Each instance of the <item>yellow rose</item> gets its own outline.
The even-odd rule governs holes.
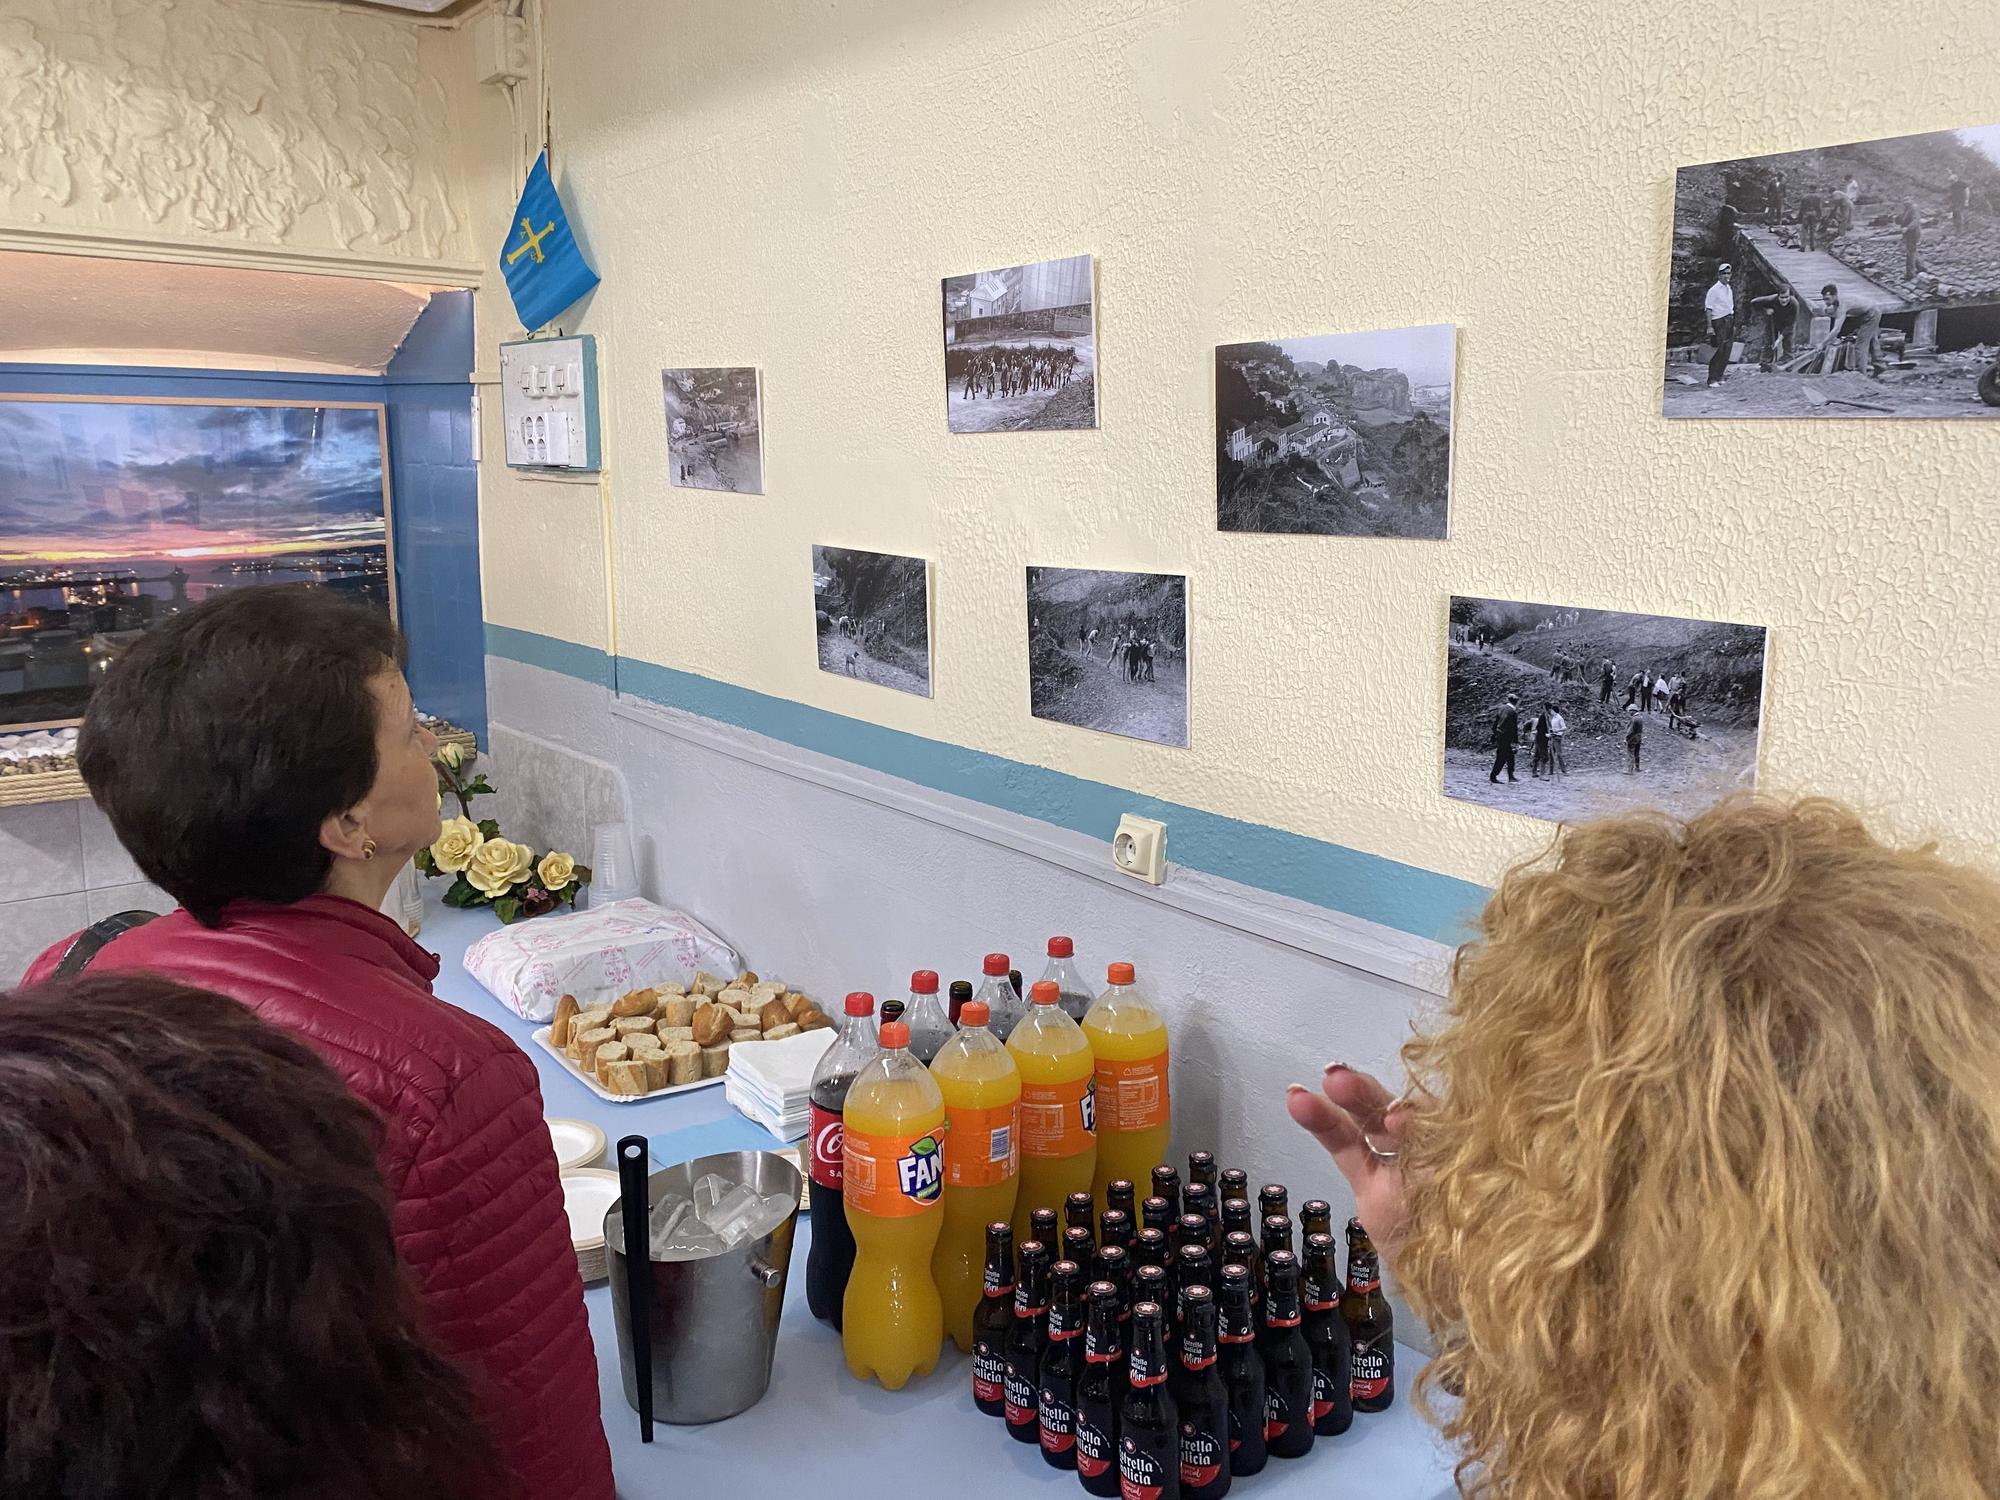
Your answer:
[[[438,747],[436,759],[446,768],[455,770],[461,767],[466,758],[466,750],[459,742],[446,742]]]
[[[499,897],[514,885],[527,878],[533,869],[533,854],[529,847],[500,838],[485,840],[465,867],[465,877],[477,890],[490,897]]]
[[[569,884],[575,875],[575,862],[572,856],[559,851],[551,851],[541,861],[536,871],[543,887],[553,893],[561,890]]]
[[[472,859],[486,842],[474,822],[466,817],[447,819],[442,823],[440,832],[431,846],[432,858],[439,869],[449,873],[464,871]]]

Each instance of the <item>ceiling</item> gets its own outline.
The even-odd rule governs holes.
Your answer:
[[[0,359],[23,362],[134,363],[299,370],[323,373],[375,373],[386,365],[437,288],[427,285],[283,272],[0,250]]]

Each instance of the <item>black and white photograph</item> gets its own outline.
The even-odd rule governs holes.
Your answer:
[[[1663,409],[1668,418],[1960,418],[2000,415],[2000,125],[1945,130],[1681,167],[1676,176]]]
[[[1450,604],[1443,788],[1448,797],[1566,823],[1645,807],[1689,817],[1729,795],[1755,788],[1767,633],[1763,626],[1469,597],[1453,597]]]
[[[1220,345],[1216,351],[1217,526],[1221,531],[1428,539],[1444,539],[1448,531],[1455,326],[1443,325]]]
[[[663,369],[663,382],[671,480],[672,486],[752,494],[763,494],[759,371],[752,367]]]
[[[1096,428],[1094,261],[1088,254],[945,278],[942,283],[948,430],[955,433]]]
[[[1186,579],[1183,575],[1030,566],[1027,571],[1031,712],[1038,718],[1177,747],[1188,744],[1188,675]]]
[[[818,667],[824,671],[927,698],[931,694],[928,562],[920,558],[817,545],[812,547],[812,580],[815,599]]]

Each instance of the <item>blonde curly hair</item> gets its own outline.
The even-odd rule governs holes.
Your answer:
[[[1405,1046],[1414,1092],[1403,1159],[1410,1178],[1407,1226],[1392,1259],[1411,1303],[1440,1339],[1417,1396],[1461,1453],[1460,1492],[1518,1500],[1903,1500],[2000,1495],[2000,884],[1922,850],[1880,844],[1850,810],[1826,801],[1737,800],[1682,824],[1655,816],[1627,816],[1568,830],[1542,858],[1509,872],[1455,963],[1452,999],[1440,1029]]]

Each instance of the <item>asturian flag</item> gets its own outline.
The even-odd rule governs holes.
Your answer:
[[[572,234],[549,173],[545,150],[529,172],[499,264],[523,327],[531,333],[552,320],[600,281],[597,275],[584,260]]]

